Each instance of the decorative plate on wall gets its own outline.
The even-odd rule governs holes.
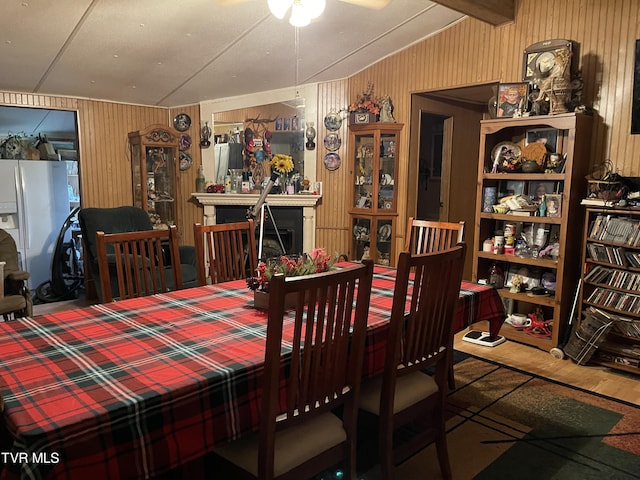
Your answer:
[[[339,149],[341,145],[342,142],[339,136],[335,133],[331,133],[327,135],[326,135],[324,139],[324,145],[327,150],[331,151],[335,151]]]
[[[339,155],[338,154],[334,152],[329,152],[331,153],[327,153],[324,157],[324,163],[326,168],[331,171],[336,170],[340,167],[341,163],[341,159]]]
[[[192,144],[192,139],[190,135],[185,133],[184,133],[180,135],[179,140],[179,150],[182,151],[188,150]]]
[[[341,127],[342,123],[342,119],[337,112],[329,112],[324,118],[324,124],[326,128],[330,131],[337,131]]]
[[[192,157],[189,153],[182,151],[181,151],[179,155],[179,169],[182,171],[188,170],[192,165]]]
[[[191,118],[185,113],[180,113],[174,118],[173,123],[175,129],[181,132],[188,130],[191,125]]]

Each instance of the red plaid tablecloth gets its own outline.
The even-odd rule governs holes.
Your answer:
[[[258,379],[263,361],[267,314],[252,308],[253,296],[243,280],[17,320],[0,324],[0,395],[3,414],[0,455],[2,478],[71,478],[82,479],[115,478],[149,478],[199,457],[216,446],[255,430],[258,424]],[[370,310],[365,371],[368,376],[382,371],[386,326],[391,308],[396,270],[376,265]],[[456,331],[479,320],[502,323],[504,315],[501,299],[492,288],[464,282],[461,292]]]

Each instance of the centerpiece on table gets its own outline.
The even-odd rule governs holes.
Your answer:
[[[377,120],[380,113],[380,103],[373,93],[373,83],[369,81],[366,92],[358,95],[356,101],[349,105],[349,124],[362,124],[375,123]]]
[[[301,276],[328,271],[334,268],[335,259],[328,255],[323,248],[316,248],[308,254],[298,255],[285,255],[259,262],[257,270],[257,276],[253,277],[247,279],[247,286],[254,291],[254,306],[259,309],[267,310],[269,303],[269,283],[274,274],[283,274],[287,277]],[[295,296],[292,296],[285,300],[285,306],[290,307],[295,304]]]
[[[279,184],[281,193],[286,193],[286,188],[289,178],[289,174],[293,171],[294,167],[293,161],[291,156],[284,154],[275,154],[271,160],[270,165],[279,175]]]

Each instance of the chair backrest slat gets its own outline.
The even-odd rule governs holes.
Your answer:
[[[182,288],[182,279],[180,266],[178,236],[176,227],[172,226],[167,230],[157,230],[139,231],[107,234],[99,230],[96,235],[96,246],[102,296],[103,302],[109,302],[116,298],[123,299],[144,296]],[[168,248],[170,261],[166,262],[164,250]],[[168,284],[167,277],[169,271],[172,275],[172,284]],[[113,290],[117,286],[117,293]]]
[[[197,260],[198,280],[200,285],[243,279],[255,274],[257,267],[257,254],[254,223],[252,219],[246,221],[211,225],[202,225],[197,222],[194,226],[194,234]]]
[[[407,231],[405,239],[405,250],[415,254],[434,252],[450,248],[463,241],[464,233],[464,221],[458,223],[420,220],[409,217],[407,225]]]

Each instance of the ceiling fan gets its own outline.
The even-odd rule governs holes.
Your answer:
[[[323,12],[326,6],[326,0],[266,0],[272,14],[280,20],[290,11],[290,17],[289,21],[293,26],[298,27],[306,26],[314,19],[320,16]],[[391,0],[337,0],[347,3],[371,9],[383,9]],[[242,3],[248,0],[218,0],[218,4],[228,5]]]

